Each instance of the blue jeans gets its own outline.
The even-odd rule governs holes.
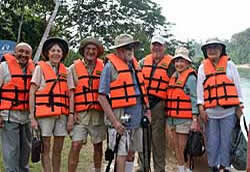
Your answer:
[[[236,118],[234,114],[224,118],[218,119],[213,119],[209,118],[206,127],[206,132],[205,130],[206,136],[207,145],[208,165],[211,167],[218,166],[216,165],[221,165],[225,167],[229,167],[230,165],[230,161],[231,141],[232,131],[234,127],[236,122]]]
[[[4,128],[1,129],[1,133],[2,149],[5,172],[29,172],[29,157],[31,149],[31,137],[32,139],[30,126],[31,125],[27,124],[22,125],[14,122],[4,122]]]

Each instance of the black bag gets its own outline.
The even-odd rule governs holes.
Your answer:
[[[114,158],[114,153],[107,145],[107,148],[105,152],[105,160],[108,161],[112,161]]]
[[[40,161],[40,157],[43,150],[42,136],[41,135],[40,129],[36,130],[32,130],[32,142],[31,157],[31,161],[34,163],[36,163]]]
[[[188,160],[188,155],[190,158],[190,169],[193,169],[193,163],[194,165],[193,158],[194,157],[202,156],[203,155],[205,151],[205,147],[204,140],[202,133],[199,131],[190,131],[188,137],[188,138],[184,151],[184,158],[186,163]]]
[[[238,170],[246,170],[247,162],[247,143],[241,130],[239,121],[238,120],[232,134],[232,141],[231,156],[231,162],[234,168]],[[245,123],[245,119],[243,117],[244,123],[244,125],[245,127],[248,135],[248,131]]]

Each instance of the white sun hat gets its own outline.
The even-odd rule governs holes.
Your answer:
[[[189,50],[187,48],[183,47],[178,47],[175,51],[175,57],[174,55],[173,60],[177,58],[182,58],[186,60],[191,63],[192,61],[190,57],[189,56]]]

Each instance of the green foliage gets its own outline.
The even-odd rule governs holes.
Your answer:
[[[165,17],[161,13],[161,7],[151,0],[97,0],[99,1],[90,0],[86,1],[82,0],[64,0],[61,4],[53,26],[49,36],[55,36],[62,37],[68,40],[72,48],[76,50],[79,45],[79,42],[86,37],[91,36],[98,37],[103,43],[107,52],[109,46],[114,45],[114,38],[121,33],[127,33],[131,34],[142,43],[140,48],[136,53],[136,57],[139,59],[150,53],[150,40],[154,34],[161,34],[168,40],[166,53],[172,54],[173,56],[176,47],[180,45],[184,45],[190,49],[189,43],[177,41],[170,32],[170,27],[172,24],[166,21]],[[1,13],[0,20],[0,39],[17,40],[17,36],[19,24],[22,14],[24,17],[21,33],[21,40],[30,43],[35,51],[41,39],[47,25],[49,18],[53,11],[54,5],[53,0],[38,0],[34,1],[26,0],[21,1],[13,0],[0,0],[0,6]],[[72,51],[69,55],[65,62],[68,67],[78,55]]]
[[[235,63],[240,64],[250,63],[250,48],[249,50],[250,44],[250,28],[249,28],[245,30],[245,31],[234,34],[231,39],[230,42],[227,43],[227,51],[230,56]]]
[[[0,2],[1,17],[0,15],[0,39],[4,39],[17,41],[18,31],[19,25],[21,18],[22,15],[24,15],[24,20],[23,22],[20,41],[24,41],[30,43],[33,48],[37,47],[40,41],[40,39],[45,29],[46,25],[46,23],[41,16],[42,11],[40,10],[42,5],[38,3],[41,1],[35,1],[35,2],[28,0],[21,1],[11,0],[4,0]],[[51,3],[47,2],[47,6],[51,5],[52,1]],[[37,7],[36,10],[33,8]]]
[[[70,51],[67,57],[64,61],[65,66],[69,67],[73,62],[75,60],[81,58],[81,55],[80,54],[75,52],[71,50]]]

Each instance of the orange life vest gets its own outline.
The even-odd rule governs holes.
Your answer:
[[[167,91],[169,80],[169,78],[167,72],[168,68],[172,58],[170,58],[172,57],[167,55],[163,57],[159,63],[157,65],[155,70],[153,74],[152,73],[153,63],[153,59],[151,54],[147,56],[146,55],[142,69],[142,71],[144,78],[145,85],[148,95],[152,95],[160,98],[165,100],[167,97]]]
[[[17,61],[15,57],[10,54],[5,54],[4,57],[8,65],[9,73],[10,71],[11,78],[9,82],[2,85],[0,89],[0,110],[29,110],[29,95],[30,83],[32,75],[32,73],[34,69],[34,65],[31,59],[28,62],[26,69],[26,73],[24,73]]]
[[[41,117],[58,116],[63,114],[68,115],[69,111],[69,96],[67,82],[67,70],[63,64],[61,63],[59,64],[58,73],[58,77],[52,68],[48,63],[41,61],[38,64],[43,72],[44,80],[45,78],[46,85],[43,89],[39,90],[36,91],[35,96],[35,113],[36,117],[40,118]]]
[[[136,99],[138,96],[135,91],[135,86],[131,72],[133,72],[123,60],[118,57],[114,54],[111,54],[106,57],[111,61],[118,73],[118,75],[116,80],[111,82],[110,87],[110,99],[112,108],[118,108],[132,106],[136,104]],[[148,98],[147,98],[143,80],[143,76],[141,71],[135,58],[133,58],[133,64],[136,75],[139,81],[139,83],[138,84],[143,95],[139,95],[139,96],[143,96],[144,103],[148,104]]]
[[[90,76],[85,66],[81,60],[77,60],[74,62],[77,76],[78,78],[78,82],[74,92],[74,97],[75,111],[78,112],[93,109],[101,111],[102,109],[98,101],[98,91],[100,79],[100,76],[104,66],[102,60],[99,59],[98,58],[93,72]],[[89,85],[89,80],[92,79],[92,83],[93,84]]]
[[[192,118],[192,106],[191,102],[190,95],[187,95],[184,91],[184,87],[188,78],[191,74],[195,74],[196,75],[195,71],[191,68],[188,69],[182,72],[178,78],[177,79],[175,73],[170,79],[167,96],[168,95],[166,103],[166,112],[167,116],[177,118]]]
[[[217,65],[215,66],[212,64],[211,60],[207,59],[204,60],[204,72],[206,76],[206,78],[203,84],[204,90],[204,107],[206,108],[210,108],[214,107],[218,105],[224,107],[228,107],[238,105],[240,104],[236,88],[233,82],[227,77],[226,73],[227,65],[229,58],[226,56],[222,56],[219,61]]]

